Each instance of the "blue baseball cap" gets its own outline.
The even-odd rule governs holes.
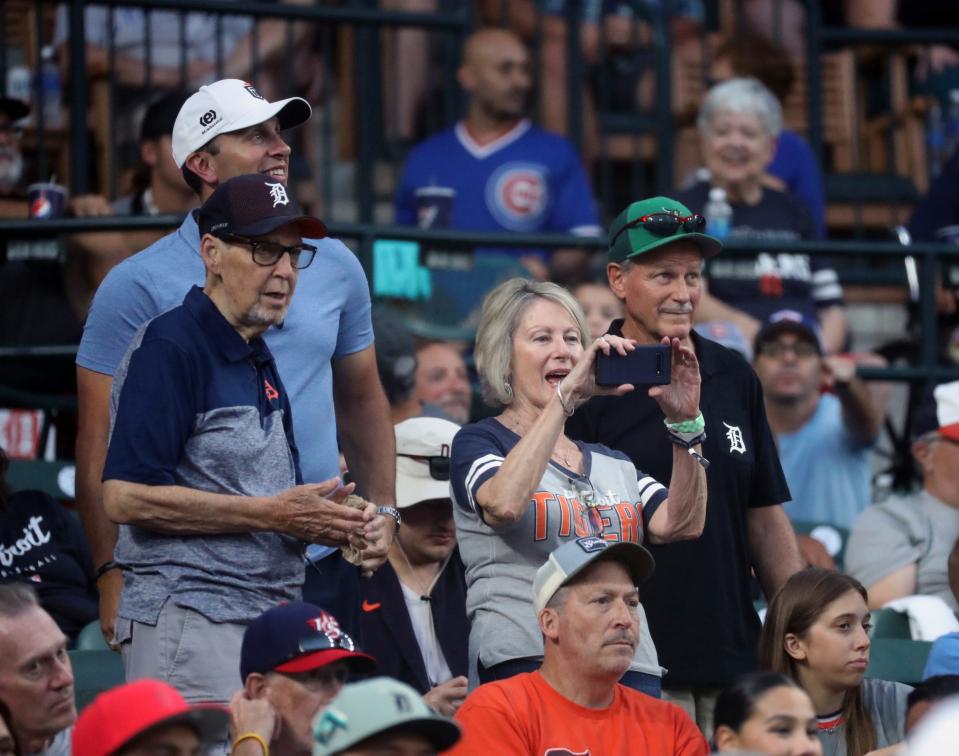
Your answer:
[[[754,342],[754,352],[758,354],[760,345],[781,333],[788,332],[793,333],[814,345],[820,355],[823,354],[819,324],[815,319],[797,310],[784,309],[773,313],[765,319],[756,335]]]
[[[240,666],[241,678],[245,681],[249,673],[286,672],[303,672],[319,668],[340,660],[346,660],[354,672],[367,673],[376,670],[376,659],[357,650],[351,637],[342,630],[334,616],[315,605],[304,602],[288,602],[268,610],[255,619],[247,628],[242,641]]]
[[[264,235],[291,224],[298,225],[302,237],[318,239],[328,236],[325,224],[317,218],[305,214],[285,185],[262,174],[247,174],[234,177],[220,184],[199,210],[197,222],[201,236],[208,233],[218,237],[233,235],[252,237]]]

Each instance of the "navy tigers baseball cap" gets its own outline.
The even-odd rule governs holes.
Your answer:
[[[373,672],[377,666],[375,658],[357,650],[351,637],[342,630],[334,616],[314,604],[303,602],[288,602],[268,610],[255,619],[246,629],[241,646],[240,673],[244,682],[250,673],[285,672],[303,672],[319,668],[340,660],[348,662],[352,672],[364,673]]]
[[[213,193],[199,209],[198,224],[201,236],[208,233],[218,237],[234,235],[248,237],[265,235],[290,224],[297,224],[304,238],[319,239],[327,236],[327,229],[324,223],[315,217],[305,214],[285,185],[261,174],[247,174],[232,178],[219,185]]]

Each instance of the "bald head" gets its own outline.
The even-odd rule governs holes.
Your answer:
[[[459,82],[470,98],[469,119],[483,118],[489,121],[508,123],[517,120],[523,116],[531,83],[529,54],[518,36],[507,30],[495,28],[480,29],[468,37],[463,49],[463,62],[458,73]]]

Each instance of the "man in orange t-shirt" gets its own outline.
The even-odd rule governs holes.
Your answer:
[[[705,756],[709,751],[707,743],[688,715],[679,707],[617,684],[632,661],[639,636],[638,585],[653,571],[653,557],[641,546],[627,542],[611,543],[593,536],[571,541],[556,549],[537,573],[533,585],[534,601],[544,639],[544,661],[539,671],[483,685],[468,697],[455,716],[464,731],[459,745],[447,753],[453,756],[587,756],[643,756]]]

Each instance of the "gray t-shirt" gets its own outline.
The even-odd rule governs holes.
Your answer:
[[[877,748],[881,748],[899,743],[904,739],[904,728],[907,696],[913,689],[909,686],[901,683],[875,679],[865,679],[862,684],[863,700],[864,706],[874,725],[877,738]],[[847,756],[845,737],[845,723],[842,722],[835,726],[820,730],[819,734],[823,749],[823,756]]]
[[[459,430],[452,447],[451,490],[459,547],[467,572],[467,612],[471,622],[470,645],[471,669],[478,659],[486,668],[513,659],[543,656],[542,638],[532,600],[532,584],[536,570],[547,560],[550,553],[568,539],[590,535],[588,519],[601,526],[607,540],[643,543],[646,523],[668,494],[664,486],[637,470],[623,454],[595,444],[579,444],[584,456],[585,473],[582,477],[550,461],[522,517],[512,525],[493,528],[484,522],[474,498],[479,487],[495,474],[519,437],[496,420],[486,419]],[[631,669],[656,676],[663,676],[644,611],[640,605],[640,641]]]
[[[898,497],[865,509],[855,522],[850,534],[845,557],[845,565],[848,572],[868,587],[895,571],[910,564],[917,564],[917,583],[915,594],[938,596],[955,612],[959,607],[948,583],[947,570],[948,555],[959,537],[959,510],[945,504],[924,490],[907,497]]]

